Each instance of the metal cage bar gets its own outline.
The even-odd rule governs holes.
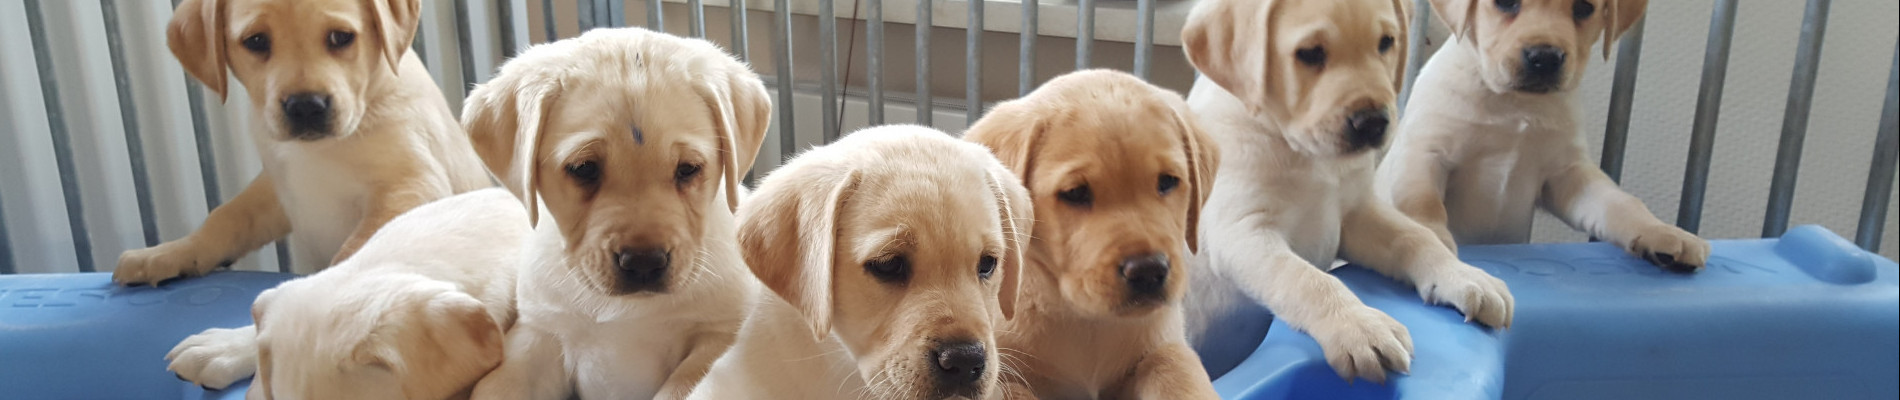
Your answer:
[[[984,31],[984,1],[976,0],[968,3],[968,20],[966,26],[966,120],[968,125],[974,125],[981,116],[983,112],[981,90],[983,79],[982,68],[982,38]]]
[[[1600,163],[1600,167],[1612,181],[1620,182],[1621,174],[1626,153],[1628,132],[1636,83],[1638,76],[1646,19],[1639,19],[1620,41],[1613,75],[1612,88]]]
[[[1709,171],[1734,27],[1737,4],[1737,0],[1719,0],[1712,10],[1704,62],[1690,145],[1677,218],[1677,225],[1690,233],[1698,233]]]
[[[1154,0],[1137,0],[1137,8],[1136,33],[1133,68],[1133,74],[1144,80],[1149,78],[1151,71],[1151,65],[1153,56],[1154,28],[1155,11]]]
[[[1039,0],[1023,0],[1022,5],[1022,28],[1020,34],[1019,55],[1018,92],[1019,96],[1027,95],[1036,85],[1035,47],[1039,36]]]
[[[662,0],[646,0],[647,16],[647,29],[660,32],[665,32],[664,10]],[[613,0],[616,2],[622,2],[625,0]]]
[[[54,152],[56,166],[60,179],[77,265],[81,272],[94,272],[95,268],[92,256],[92,246],[84,215],[84,209],[74,163],[70,132],[66,125],[56,76],[47,41],[43,12],[40,0],[25,0],[25,8],[29,34]]]
[[[823,143],[832,143],[837,137],[840,130],[837,59],[837,32],[834,0],[820,0],[818,14],[820,73],[820,85],[823,115],[822,137]]]
[[[1429,42],[1428,29],[1431,19],[1432,8],[1429,0],[1414,0],[1414,13],[1409,21],[1408,32],[1407,52],[1408,56],[1406,69],[1399,95],[1397,108],[1401,113],[1405,108],[1418,75],[1424,63],[1430,57],[1422,52]]]
[[[4,199],[0,199],[0,275],[16,274],[15,262],[12,254],[10,236],[8,231],[4,209]]]
[[[866,57],[868,94],[867,119],[871,126],[884,125],[885,117],[884,107],[885,101],[884,90],[882,81],[884,49],[885,45],[884,28],[883,4],[882,0],[868,0],[867,47]]]
[[[916,98],[914,102],[916,106],[916,123],[920,125],[929,126],[933,125],[934,102],[931,95],[930,42],[931,32],[934,25],[933,16],[934,0],[919,0],[917,12],[917,21],[915,27],[915,42]]]
[[[1077,0],[1077,10],[1076,59],[1076,71],[1090,68],[1094,44],[1095,24],[1095,13],[1094,0]]]
[[[111,66],[114,76],[114,84],[117,97],[136,202],[145,246],[158,245],[160,241],[146,160],[146,156],[140,133],[136,100],[132,91],[131,78],[126,66],[123,39],[119,19],[118,1],[113,0],[99,0],[102,14]]]
[[[749,49],[748,9],[746,0],[729,0],[729,23],[732,31],[731,50],[741,62],[750,62]]]
[[[473,33],[471,23],[472,19],[468,5],[468,0],[455,0],[454,5],[458,52],[462,82],[461,90],[466,91],[471,90],[476,81],[477,72],[474,61],[474,53]]]
[[[688,24],[690,36],[696,38],[706,38],[704,7],[702,0],[688,0],[688,5],[689,19]],[[662,0],[650,0],[655,3],[659,3]]]
[[[797,141],[794,132],[794,114],[791,109],[794,98],[793,93],[794,77],[791,67],[793,60],[791,51],[792,43],[792,19],[789,10],[789,0],[775,0],[774,14],[775,30],[779,39],[772,42],[772,51],[776,68],[777,104],[781,107],[778,111],[779,122],[778,131],[780,142],[780,159],[781,163],[791,158],[795,154]]]
[[[1895,55],[1890,68],[1888,86],[1874,146],[1874,153],[1863,198],[1856,236],[1856,243],[1868,251],[1877,252],[1880,248],[1888,205],[1895,180],[1897,155],[1900,151],[1900,135],[1896,135],[1900,124],[1900,45],[1896,45]]]
[[[1830,0],[1809,0],[1806,5],[1805,17],[1801,26],[1801,34],[1789,90],[1767,208],[1762,230],[1762,237],[1777,237],[1786,231],[1792,206],[1804,140],[1806,135],[1829,10]]]
[[[183,78],[186,88],[188,111],[192,123],[194,143],[198,158],[200,177],[202,181],[207,210],[216,209],[222,201],[217,175],[216,161],[208,125],[201,84],[188,73],[184,73]],[[419,33],[418,31],[417,47],[418,57],[421,58]],[[174,8],[183,0],[171,0]]]
[[[514,16],[515,12],[515,0],[496,0],[497,29],[499,30],[499,45],[504,58],[517,54],[521,46],[516,42]],[[520,11],[525,13],[525,9]]]
[[[545,35],[544,39],[544,43],[560,40],[557,28],[557,21],[555,16],[556,10],[552,0],[541,0],[543,26]]]
[[[602,0],[577,0],[577,33],[583,33],[595,27],[595,23],[596,19],[594,15]]]

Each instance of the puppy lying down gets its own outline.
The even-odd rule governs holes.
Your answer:
[[[200,343],[220,349],[255,352],[257,372],[247,397],[253,399],[440,399],[466,395],[475,382],[501,362],[503,332],[513,324],[514,265],[519,263],[521,244],[529,232],[526,212],[507,191],[497,188],[476,191],[425,204],[395,218],[372,236],[355,256],[320,273],[284,283],[259,295],[253,306],[256,333],[236,330],[212,338],[221,343]]]
[[[921,126],[886,126],[859,131],[829,145],[811,149],[768,175],[739,211],[739,242],[751,270],[774,294],[759,297],[730,352],[719,359],[690,399],[908,399],[981,398],[996,393],[1000,374],[996,329],[1012,312],[1023,249],[1032,216],[1029,198],[1017,179],[984,148]]]

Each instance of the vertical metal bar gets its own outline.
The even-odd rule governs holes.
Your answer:
[[[595,11],[598,7],[601,0],[577,0],[577,32],[583,34],[594,27],[596,18],[594,17]]]
[[[592,0],[594,8],[592,14],[594,19],[593,26],[596,28],[609,27],[614,28],[626,26],[624,22],[625,17],[624,14],[625,0]],[[616,16],[614,12],[620,12],[621,15]]]
[[[545,35],[544,42],[553,42],[559,40],[557,25],[555,14],[554,0],[541,0],[542,8],[544,31]]]
[[[920,0],[918,6],[918,15],[915,27],[916,31],[915,57],[916,81],[916,98],[915,102],[917,110],[916,123],[920,125],[929,126],[933,125],[934,103],[931,93],[931,87],[932,83],[930,65],[931,33],[934,28],[933,13],[935,0]]]
[[[868,0],[868,12],[870,20],[867,24],[867,79],[869,94],[867,118],[870,125],[875,126],[884,124],[884,97],[882,79],[883,74],[884,40],[883,30],[884,26],[883,7],[882,0]]]
[[[1026,96],[1036,85],[1035,46],[1039,36],[1039,6],[1040,0],[1023,0],[1023,26],[1020,34],[1019,55],[1019,74],[1018,81],[1019,96]]]
[[[795,154],[797,145],[795,130],[793,86],[795,81],[791,66],[794,61],[791,50],[792,44],[792,20],[789,8],[789,0],[776,0],[774,6],[775,33],[779,40],[774,40],[772,49],[776,71],[775,79],[777,86],[780,146],[780,163],[790,159]]]
[[[981,49],[984,30],[983,24],[984,16],[984,1],[978,0],[968,2],[968,18],[966,26],[966,119],[968,124],[973,125],[982,116],[982,54]]]
[[[1802,150],[1807,128],[1830,4],[1830,0],[1808,0],[1787,101],[1766,213],[1762,230],[1762,237],[1778,237],[1786,230],[1792,205]]]
[[[145,154],[138,126],[138,114],[129,74],[127,70],[117,4],[115,0],[100,0],[111,66],[114,72],[114,84],[119,105],[129,161],[145,246],[153,246],[160,243]]]
[[[689,22],[689,34],[695,38],[702,38],[706,37],[705,28],[704,8],[702,0],[688,0]],[[652,0],[657,3],[661,0]]]
[[[65,122],[55,72],[48,46],[40,0],[24,0],[30,40],[36,65],[54,151],[56,165],[60,178],[78,268],[80,272],[94,272],[91,244],[84,217],[83,202],[77,180],[70,135]]]
[[[748,25],[747,19],[748,9],[746,0],[729,0],[729,15],[732,32],[731,44],[733,53],[743,62],[750,62],[749,48]]]
[[[1135,57],[1133,71],[1136,76],[1145,80],[1150,76],[1153,53],[1154,21],[1155,13],[1154,0],[1137,0],[1137,7]]]
[[[647,0],[648,24],[648,29],[660,32],[665,32],[665,26],[663,4],[661,0]]]
[[[1077,4],[1078,10],[1076,44],[1076,70],[1088,69],[1090,67],[1094,43],[1095,25],[1095,17],[1094,0],[1079,0]]]
[[[1639,69],[1646,19],[1639,19],[1620,41],[1615,66],[1603,148],[1599,167],[1614,181],[1619,182],[1624,161],[1634,93]]]
[[[461,91],[471,90],[476,80],[476,70],[473,53],[473,43],[471,22],[472,18],[469,13],[468,0],[454,0],[454,6],[459,57],[462,82]]]
[[[4,199],[0,197],[0,275],[15,274],[16,270],[12,253],[9,233],[7,227],[4,209]]]
[[[504,59],[515,55],[519,48],[516,42],[514,20],[514,0],[496,0],[497,17],[500,40],[500,48]]]
[[[1874,153],[1863,198],[1855,242],[1866,251],[1879,252],[1888,206],[1895,179],[1897,157],[1900,152],[1900,114],[1900,45],[1896,45],[1894,58],[1890,67],[1889,82],[1874,147]]]
[[[277,259],[278,268],[278,272],[287,273],[295,272],[293,267],[294,261],[290,253],[288,239],[280,239],[273,244],[274,253]],[[315,262],[327,263],[330,260],[320,260]]]
[[[1706,188],[1728,61],[1737,5],[1737,0],[1719,0],[1712,12],[1701,82],[1692,130],[1692,134],[1677,219],[1677,225],[1690,233],[1698,233]]]
[[[1409,23],[1407,48],[1408,52],[1407,67],[1397,106],[1402,113],[1405,109],[1418,74],[1429,55],[1422,53],[1429,43],[1428,28],[1431,23],[1432,7],[1429,0],[1413,0],[1414,12]],[[1198,79],[1198,70],[1195,77]]]
[[[819,26],[819,49],[821,82],[820,87],[823,106],[823,129],[822,133],[823,143],[831,143],[837,139],[839,126],[838,108],[837,39],[834,0],[819,0],[818,20]]]
[[[419,22],[419,26],[413,39],[411,45],[412,49],[415,53],[420,61],[427,67],[429,63],[427,55],[427,49],[425,37],[427,29],[422,27],[427,25],[426,20]]]
[[[187,87],[186,91],[188,108],[192,122],[193,134],[207,210],[211,210],[221,205],[222,198],[220,193],[215,156],[209,129],[201,84],[196,81],[189,73],[184,73],[183,79]],[[420,37],[416,41],[418,54],[420,58]],[[183,0],[172,0],[174,7]]]

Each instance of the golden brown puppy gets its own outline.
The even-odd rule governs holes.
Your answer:
[[[309,274],[347,258],[388,220],[423,203],[493,184],[420,59],[407,52],[419,22],[420,0],[186,0],[175,9],[167,34],[169,46],[186,71],[220,96],[227,95],[227,74],[242,83],[255,113],[249,128],[264,169],[237,197],[213,210],[198,230],[181,239],[121,254],[113,281],[125,284],[153,284],[175,277],[201,275],[289,234],[294,272]]]
[[[1616,38],[1642,18],[1646,0],[1544,0],[1506,1],[1438,0],[1433,4],[1457,35],[1421,69],[1402,128],[1379,172],[1379,193],[1411,217],[1433,229],[1444,245],[1528,242],[1534,213],[1540,206],[1577,228],[1616,244],[1658,266],[1677,272],[1692,272],[1702,268],[1710,251],[1707,241],[1654,217],[1640,200],[1623,191],[1597,167],[1578,131],[1572,93],[1599,37],[1606,57]]]
[[[1001,374],[995,332],[1013,310],[1031,211],[1029,197],[1015,177],[985,148],[922,126],[885,126],[863,130],[804,153],[770,174],[741,208],[738,238],[752,272],[773,291],[757,302],[731,351],[719,360],[690,398],[709,400],[744,399],[978,399],[994,395]]]
[[[1024,287],[1018,317],[1007,323],[999,336],[1006,361],[1018,374],[1004,378],[1011,398],[1088,398],[1217,399],[1198,357],[1187,343],[1180,304],[1201,206],[1212,183],[1218,153],[1188,111],[1181,96],[1122,72],[1089,69],[1057,77],[1024,98],[1000,104],[966,133],[965,139],[987,145],[1021,178],[1031,194],[1037,218],[1025,260]]]

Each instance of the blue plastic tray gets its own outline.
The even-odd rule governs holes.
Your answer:
[[[242,399],[249,380],[240,382],[223,391],[208,392],[167,372],[164,355],[183,338],[211,327],[238,327],[251,323],[249,310],[255,295],[295,276],[287,274],[252,272],[222,272],[200,278],[175,281],[160,287],[120,287],[112,284],[107,273],[0,276],[0,398],[15,399]]]
[[[1517,302],[1513,328],[1496,333],[1465,322],[1453,309],[1423,305],[1413,289],[1354,266],[1335,271],[1366,303],[1389,313],[1412,332],[1416,352],[1410,375],[1397,377],[1387,385],[1344,382],[1333,373],[1313,339],[1276,321],[1253,355],[1215,381],[1218,392],[1231,399],[1900,399],[1900,284],[1894,262],[1860,250],[1825,229],[1808,225],[1791,230],[1781,239],[1716,241],[1708,269],[1690,276],[1663,272],[1607,244],[1594,243],[1462,247],[1460,257],[1508,282]]]

